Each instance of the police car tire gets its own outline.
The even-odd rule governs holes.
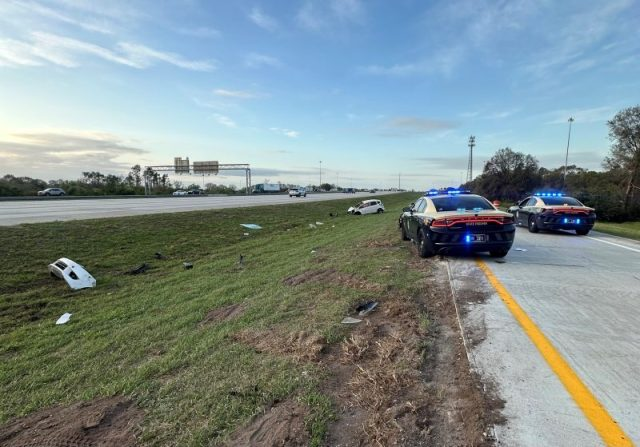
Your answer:
[[[435,255],[435,251],[432,243],[429,238],[425,235],[424,230],[421,229],[418,234],[418,253],[420,257],[425,258],[431,257]]]
[[[529,219],[528,224],[528,228],[529,232],[534,233],[538,233],[539,231],[539,229],[535,221],[535,216],[530,216]]]
[[[495,257],[500,258],[505,257],[508,253],[509,250],[507,249],[502,248],[500,249],[492,250],[489,252],[491,257]]]
[[[588,234],[590,230],[588,229],[576,229],[575,231],[577,235],[586,235]]]

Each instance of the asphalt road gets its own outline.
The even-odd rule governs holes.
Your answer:
[[[320,201],[343,199],[352,199],[356,203],[366,197],[377,197],[393,193],[391,192],[380,192],[375,194],[367,193],[348,194],[336,193],[308,194],[306,198],[290,198],[286,195],[263,195],[218,197],[196,196],[145,198],[68,200],[44,200],[12,201],[0,202],[0,226],[39,222],[58,221],[150,214],[179,212],[198,210],[247,207],[266,205],[304,203]]]
[[[518,228],[513,248],[502,263],[490,257],[482,257],[484,263],[565,360],[568,365],[633,443],[640,442],[640,243],[594,232],[585,237],[562,232],[530,234],[526,229]],[[470,360],[491,391],[506,402],[502,412],[508,422],[496,428],[497,445],[538,446],[544,445],[571,446],[630,445],[606,443],[579,406],[580,397],[570,393],[551,366],[555,363],[545,361],[523,325],[518,323],[503,298],[473,258],[448,257],[454,294],[459,308]],[[604,432],[614,432],[611,425],[604,424]]]

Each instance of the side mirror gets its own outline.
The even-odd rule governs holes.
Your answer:
[[[410,207],[405,207],[401,210],[403,210],[403,212],[411,212],[412,210],[412,208]]]

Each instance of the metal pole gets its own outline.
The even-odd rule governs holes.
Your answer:
[[[320,164],[319,175],[319,190],[321,190],[322,180],[322,162],[320,159],[319,164]]]
[[[574,119],[575,118],[571,117],[568,119],[569,125],[568,137],[567,144],[565,161],[563,179],[562,185],[562,189],[564,189],[566,180],[567,170],[568,160],[568,156],[570,141],[572,123]]]
[[[401,173],[399,173],[398,176],[398,190],[402,189],[401,188]]]

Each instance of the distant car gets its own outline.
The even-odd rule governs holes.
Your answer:
[[[596,220],[596,214],[594,209],[586,206],[576,199],[571,197],[565,196],[560,193],[537,193],[520,201],[514,206],[510,207],[508,211],[513,215],[516,225],[526,226],[530,232],[536,233],[540,230],[573,230],[578,235],[587,235],[594,225]]]
[[[66,195],[65,191],[63,189],[59,188],[47,188],[47,189],[40,191],[36,192],[38,196],[62,196]]]
[[[411,240],[418,245],[418,254],[424,258],[438,254],[456,250],[465,252],[489,252],[492,257],[505,257],[512,245],[515,233],[513,215],[498,210],[484,197],[453,189],[448,190],[431,190],[408,207],[404,208],[398,223],[403,240]]]
[[[205,195],[205,191],[200,189],[192,189],[187,192],[188,195]]]
[[[306,197],[307,193],[306,188],[291,188],[288,193],[290,198],[291,197]]]
[[[377,199],[371,200],[366,200],[359,203],[358,205],[350,207],[347,212],[350,214],[359,215],[379,213],[383,213],[385,209],[383,203]]]
[[[175,190],[172,195],[175,196],[184,196],[188,194],[187,191],[181,190]]]
[[[343,191],[343,193],[351,193],[355,194],[355,189],[353,188],[345,188]]]

